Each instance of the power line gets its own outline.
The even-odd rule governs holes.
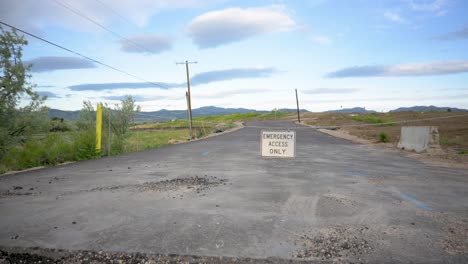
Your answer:
[[[85,15],[81,13],[77,10],[63,3],[58,0],[52,0],[56,3],[62,7],[70,11],[94,24],[103,29],[109,32],[115,36],[139,48],[140,49],[150,53],[152,53],[152,51],[145,47],[121,35],[105,26]]]
[[[120,14],[108,5],[103,2],[99,0],[94,0],[99,3],[103,6],[110,10],[115,15],[119,17],[124,21],[130,24],[135,24],[132,22],[128,19],[122,15]]]
[[[96,63],[106,67],[124,74],[144,82],[150,84],[155,87],[161,87],[161,85],[144,79],[135,75],[131,74],[127,72],[99,61],[91,58],[82,54],[52,42],[40,37],[33,34],[20,29],[14,26],[8,24],[0,20],[0,24],[4,25],[32,37],[40,40],[54,46],[74,54]]]

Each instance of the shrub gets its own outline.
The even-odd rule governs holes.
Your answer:
[[[118,155],[126,152],[125,149],[125,145],[126,137],[122,135],[119,136],[115,135],[114,135],[111,140],[112,140],[111,147],[111,155]]]
[[[33,139],[15,147],[10,149],[2,161],[4,171],[11,170],[20,170],[33,167],[40,166],[56,165],[56,164],[75,159],[72,143],[68,140],[66,135],[60,134],[51,134],[42,139]]]
[[[370,115],[361,115],[353,116],[352,118],[353,120],[367,123],[374,124],[380,124],[385,122],[384,120],[373,115],[372,115],[368,114]]]
[[[95,149],[96,145],[95,144],[96,140],[95,133],[93,130],[88,130],[77,133],[75,137],[73,146],[73,150],[75,153],[74,155],[76,160],[85,160],[94,158],[98,156],[98,154]]]
[[[380,132],[379,135],[379,142],[386,143],[388,143],[390,140],[389,135],[384,132]]]

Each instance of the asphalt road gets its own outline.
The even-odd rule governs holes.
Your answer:
[[[313,129],[295,125],[291,121],[250,123],[241,130],[200,141],[170,146],[108,158],[87,161],[0,177],[0,247],[32,247],[190,255],[319,260],[381,262],[468,263],[468,172],[464,170],[433,167],[406,157],[400,153],[375,149],[326,135]],[[297,131],[296,159],[261,159],[260,154],[260,127],[287,127]]]

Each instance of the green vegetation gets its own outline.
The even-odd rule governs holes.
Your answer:
[[[362,114],[364,115],[360,115],[352,116],[352,119],[356,121],[363,122],[371,124],[381,124],[386,122],[383,119],[379,118],[372,114]]]
[[[461,146],[463,145],[463,141],[461,137],[457,136],[451,137],[441,136],[439,139],[439,141],[440,145],[449,146]]]
[[[2,163],[4,170],[19,170],[39,166],[50,166],[69,161],[89,159],[95,157],[94,134],[91,134],[76,132],[70,133],[51,133],[41,139],[30,140],[20,145],[15,146],[9,150],[3,159]]]
[[[110,110],[107,106],[103,112],[103,144],[101,153],[96,152],[95,139],[96,141],[95,128],[95,118],[96,114],[90,101],[85,101],[78,120],[73,124],[59,118],[53,118],[49,119],[43,116],[39,119],[41,126],[32,127],[31,124],[39,123],[31,119],[43,114],[43,112],[34,113],[22,116],[33,129],[30,130],[35,133],[28,137],[22,137],[22,139],[8,148],[0,160],[0,174],[10,170],[19,170],[39,166],[51,166],[68,161],[86,160],[96,158],[102,155],[107,155],[108,134],[109,128],[108,124],[110,111],[112,111],[111,126],[111,150],[113,155],[131,151],[132,148],[127,146],[132,135],[129,129],[131,121],[135,114],[139,109],[132,97],[129,96],[122,100],[120,104],[116,104],[114,110]]]
[[[95,139],[96,112],[92,103],[88,101],[83,102],[83,106],[78,119],[72,123],[58,117],[48,118],[48,108],[42,106],[47,97],[41,97],[33,90],[35,86],[29,82],[30,76],[29,72],[31,65],[22,65],[22,47],[28,44],[26,40],[15,31],[5,31],[0,27],[0,126],[0,174],[13,170],[20,170],[40,166],[52,166],[64,162],[91,159],[110,154],[114,155],[157,147],[189,139],[188,120],[182,120],[151,124],[131,125],[140,108],[131,96],[125,97],[120,103],[113,106],[103,105],[102,128],[102,149],[100,153],[96,152]],[[282,118],[289,114],[274,111],[262,114],[258,113],[237,114],[218,116],[201,117],[193,119],[193,138],[203,137],[214,131],[222,131],[235,126],[234,122],[238,121],[256,119],[256,120]],[[26,101],[30,102],[24,107],[19,107],[19,101]],[[109,147],[109,133],[111,138]],[[110,146],[111,153],[107,153]]]
[[[224,122],[224,123],[241,121],[256,120],[271,120],[276,118],[278,119],[286,117],[291,114],[290,113],[274,111],[270,111],[272,112],[264,113],[258,113],[254,112],[248,113],[239,113],[228,115],[210,116],[194,118],[194,120],[199,121]]]
[[[9,150],[17,145],[30,139],[34,133],[43,132],[47,131],[47,109],[41,105],[45,99],[40,97],[37,93],[33,91],[34,86],[29,82],[30,76],[29,71],[31,66],[22,64],[22,48],[28,43],[24,36],[18,35],[16,31],[7,31],[0,27],[0,95],[0,160],[4,157]],[[19,107],[20,99],[29,103],[24,107]]]
[[[458,152],[458,154],[462,154],[463,155],[464,154],[468,154],[468,150],[462,150]]]
[[[59,118],[53,118],[48,121],[45,132],[35,134],[28,140],[10,149],[0,163],[0,173],[12,170],[20,170],[40,166],[52,166],[65,162],[91,159],[107,155],[108,147],[108,119],[110,111],[112,112],[111,121],[111,154],[116,155],[129,152],[139,151],[162,146],[181,141],[189,140],[188,120],[178,120],[166,122],[130,125],[134,114],[139,108],[131,97],[127,97],[111,111],[106,105],[103,112],[103,128],[102,151],[99,155],[95,150],[95,111],[91,102],[85,101],[78,120],[74,124]],[[235,127],[234,122],[252,120],[275,119],[275,112],[268,113],[253,113],[198,117],[193,120],[195,138],[201,138],[220,128],[223,130]],[[276,112],[276,118],[288,117],[288,113]]]
[[[394,126],[397,124],[395,123],[391,123],[391,121],[388,121],[384,119],[378,117],[376,113],[373,113],[369,114],[365,114],[353,116],[351,117],[352,119],[353,120],[370,124],[382,124],[382,126]],[[386,117],[390,117],[392,115],[390,114],[385,114]]]
[[[388,143],[390,141],[390,137],[384,132],[380,132],[379,135],[379,142],[386,143]]]
[[[177,141],[186,141],[189,137],[189,129],[181,129],[179,130],[161,130],[139,131],[132,131],[129,137],[126,141],[125,146],[125,152],[131,152],[144,150],[152,148],[164,146]]]

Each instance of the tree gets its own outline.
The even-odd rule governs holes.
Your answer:
[[[112,115],[111,123],[112,129],[116,136],[122,136],[127,134],[130,125],[133,121],[136,114],[138,112],[141,110],[141,106],[136,105],[136,101],[134,100],[132,96],[128,95],[123,99],[122,99],[120,104],[116,104]]]
[[[28,128],[34,127],[35,128],[43,125],[32,126],[26,120],[44,120],[40,119],[30,118],[33,112],[40,112],[42,118],[45,109],[41,106],[46,97],[41,97],[33,90],[34,86],[29,81],[31,76],[29,73],[31,66],[22,64],[22,56],[23,46],[27,45],[28,43],[24,36],[18,34],[16,30],[8,31],[0,27],[0,109],[0,158],[2,158],[9,148],[20,140],[24,140],[23,136],[28,132]],[[28,96],[30,100],[29,105],[22,108],[18,108],[18,104],[24,95]]]
[[[79,118],[76,122],[76,127],[77,125],[78,129],[82,131],[91,130],[95,128],[95,118],[96,114],[92,103],[88,100],[89,101],[83,101],[83,106],[80,112]]]
[[[135,101],[132,96],[128,95],[123,99],[122,99],[120,104],[116,104],[113,111],[106,107],[103,116],[103,124],[107,124],[110,110],[112,115],[111,120],[111,128],[114,135],[112,139],[112,153],[119,154],[125,152],[125,142],[128,132],[130,125],[133,121],[136,113],[140,111],[140,106],[136,105]]]

